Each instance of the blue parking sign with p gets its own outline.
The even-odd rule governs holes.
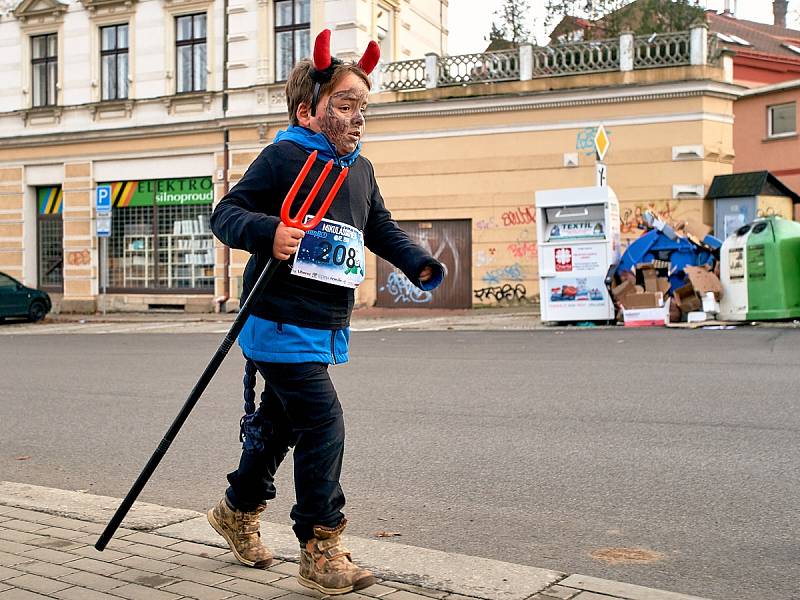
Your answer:
[[[99,213],[107,213],[111,212],[111,207],[112,191],[110,185],[99,185],[96,189],[96,211]]]

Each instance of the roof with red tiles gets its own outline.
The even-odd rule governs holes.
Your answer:
[[[763,56],[771,56],[800,63],[800,31],[778,26],[739,19],[727,14],[718,14],[712,11],[706,11],[706,17],[711,33],[721,34],[720,39],[721,45],[742,55]],[[746,42],[750,45],[739,43],[739,40]],[[796,47],[797,51],[792,50],[790,46]]]

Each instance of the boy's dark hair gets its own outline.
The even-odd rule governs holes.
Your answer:
[[[302,59],[296,63],[289,75],[285,88],[289,120],[292,125],[299,125],[297,117],[297,111],[301,103],[306,103],[310,108],[315,83],[311,76],[314,65],[311,59]],[[340,63],[333,66],[334,72],[329,82],[321,84],[320,93],[320,98],[330,92],[347,74],[352,73],[361,78],[369,89],[371,89],[371,82],[365,71],[355,63]]]

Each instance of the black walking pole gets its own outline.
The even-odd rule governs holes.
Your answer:
[[[252,306],[283,261],[270,257],[265,267],[259,276],[248,298],[242,306],[233,324],[192,390],[183,406],[156,449],[95,544],[96,550],[103,551],[165,454],[181,428],[236,340],[252,310]],[[347,167],[342,170],[314,218],[307,223],[303,223],[304,218],[322,184],[331,170],[333,160],[327,163],[302,206],[297,216],[293,218],[289,216],[292,201],[316,158],[318,152],[314,151],[309,157],[285,199],[281,210],[281,219],[286,225],[307,231],[314,228],[322,219],[348,172]]]

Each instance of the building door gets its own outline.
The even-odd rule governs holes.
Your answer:
[[[377,272],[377,296],[376,305],[380,307],[467,308],[472,307],[471,278],[471,220],[432,220],[430,221],[400,221],[399,225],[415,241],[446,266],[448,273],[444,283],[434,291],[422,291],[415,287],[401,271],[378,257]]]
[[[62,205],[63,201],[63,193],[62,186],[37,187],[37,199],[38,203],[37,218],[37,237],[38,287],[49,292],[62,293],[64,266]]]

